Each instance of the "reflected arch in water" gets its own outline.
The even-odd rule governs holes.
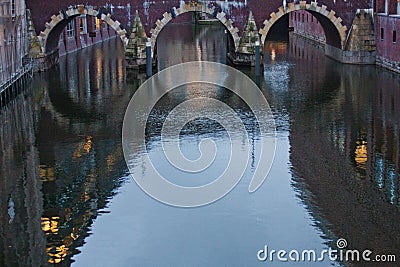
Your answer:
[[[68,125],[67,121],[92,122],[99,122],[105,117],[111,115],[104,111],[104,106],[112,105],[124,109],[122,102],[112,101],[119,96],[124,95],[125,100],[129,100],[130,92],[126,90],[124,62],[122,57],[115,58],[109,55],[108,51],[115,51],[116,54],[123,55],[123,46],[118,40],[114,39],[98,44],[91,49],[81,50],[60,59],[59,67],[42,74],[39,78],[44,90],[41,102],[57,121],[62,126]]]

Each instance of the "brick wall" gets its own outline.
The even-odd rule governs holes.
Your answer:
[[[400,40],[399,36],[400,26],[400,8],[399,9],[400,3],[398,0],[375,0],[374,11],[376,13],[375,20],[375,29],[377,53],[376,61],[377,65],[382,66],[397,72],[400,72]]]
[[[295,33],[297,34],[321,43],[325,43],[325,34],[323,29],[321,25],[317,19],[310,13],[306,11],[300,10],[302,11],[296,11],[289,14],[289,27],[293,27]]]
[[[156,0],[152,1],[134,0],[121,0],[117,1],[109,0],[89,0],[84,3],[96,7],[94,8],[104,7],[111,13],[113,18],[121,22],[122,28],[129,30],[137,9],[146,31],[149,34],[150,29],[155,27],[156,20],[162,18],[163,13],[169,11],[170,8],[180,6],[180,0]],[[264,20],[269,19],[269,15],[273,12],[277,12],[279,7],[282,6],[282,1],[270,0],[230,0],[226,1],[218,1],[219,9],[227,14],[227,18],[233,19],[235,25],[241,31],[245,24],[250,10],[252,10],[258,28],[262,27]],[[32,0],[27,0],[27,6],[32,12],[32,17],[38,33],[43,30],[46,22],[48,22],[53,14],[58,14],[61,9],[65,10],[71,5],[83,4],[82,0],[54,1]],[[363,0],[351,1],[337,0],[334,2],[331,0],[319,0],[318,5],[326,5],[328,10],[334,10],[337,16],[343,19],[343,25],[350,26],[357,8],[369,8],[370,0]],[[215,1],[210,1],[210,4],[217,5]]]

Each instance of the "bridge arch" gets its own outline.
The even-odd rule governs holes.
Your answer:
[[[262,44],[264,44],[269,31],[272,27],[281,17],[298,10],[303,10],[307,11],[317,18],[324,30],[327,44],[338,48],[342,50],[345,46],[347,35],[347,27],[341,24],[343,20],[339,17],[335,17],[335,11],[331,10],[332,11],[327,10],[327,6],[324,5],[320,6],[316,2],[306,3],[306,1],[301,1],[297,4],[290,2],[286,7],[282,6],[278,9],[278,12],[274,12],[270,14],[270,19],[264,21],[264,28],[260,29],[259,32],[261,35],[261,40]]]
[[[74,18],[78,16],[83,15],[96,16],[108,24],[111,28],[115,30],[125,46],[126,46],[128,42],[128,38],[126,36],[126,31],[120,27],[120,22],[114,21],[109,13],[105,14],[96,10],[91,6],[78,5],[76,6],[70,6],[67,11],[61,10],[56,14],[51,17],[51,21],[45,24],[46,29],[40,33],[38,37],[41,47],[43,53],[45,54],[53,52],[58,46],[59,37],[61,33],[68,23]]]
[[[235,50],[237,49],[240,41],[240,38],[238,34],[239,31],[238,28],[233,26],[233,21],[226,18],[226,13],[218,11],[217,7],[209,7],[204,4],[202,4],[195,2],[190,2],[192,3],[187,3],[178,8],[174,7],[169,9],[169,11],[164,13],[162,19],[156,21],[156,27],[150,30],[151,37],[150,38],[152,51],[154,52],[157,38],[164,26],[168,23],[174,18],[185,13],[192,12],[200,12],[205,13],[214,17],[220,21],[225,27],[229,32],[234,42]]]

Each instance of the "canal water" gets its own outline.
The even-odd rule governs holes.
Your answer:
[[[0,266],[184,266],[348,266],[349,262],[329,259],[326,255],[322,261],[280,262],[275,252],[273,260],[259,261],[256,254],[263,249],[292,251],[314,250],[318,258],[323,250],[338,249],[337,239],[346,239],[347,249],[372,250],[374,254],[396,254],[400,258],[399,165],[400,88],[398,75],[370,66],[352,66],[339,64],[325,57],[323,48],[291,35],[289,42],[268,41],[264,50],[264,65],[260,88],[270,104],[276,123],[277,145],[275,159],[266,181],[255,193],[249,194],[247,189],[259,155],[259,131],[253,115],[240,99],[225,89],[197,84],[174,90],[157,104],[147,123],[147,150],[161,172],[167,175],[172,172],[163,155],[160,133],[161,125],[171,109],[182,101],[202,96],[216,98],[230,105],[239,115],[249,133],[252,155],[250,165],[241,181],[228,195],[213,204],[196,208],[176,208],[161,203],[146,195],[130,177],[123,155],[121,140],[122,121],[128,102],[145,78],[125,71],[122,43],[117,38],[61,58],[59,67],[35,76],[25,92],[1,110],[0,117]],[[226,63],[226,47],[224,30],[220,25],[204,26],[180,23],[168,25],[158,37],[158,69],[193,60],[206,60]],[[197,146],[202,138],[210,138],[215,141],[219,153],[209,171],[190,180],[180,173],[174,173],[170,179],[182,185],[196,185],[210,182],[224,170],[230,147],[229,138],[241,138],[234,135],[230,137],[217,122],[204,118],[200,118],[186,125],[180,132],[180,143],[183,153],[192,160],[199,156]],[[187,110],[188,114],[209,109],[209,104],[201,101]],[[145,151],[139,149],[133,152],[139,161]],[[253,70],[241,69],[254,80]],[[351,264],[366,266],[365,262]],[[141,177],[147,174],[132,173]]]

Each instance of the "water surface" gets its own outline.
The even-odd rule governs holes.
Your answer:
[[[246,191],[255,167],[250,165],[259,155],[257,126],[249,109],[236,97],[223,88],[195,85],[176,89],[159,103],[148,122],[148,151],[162,173],[173,174],[170,179],[183,184],[199,184],[208,182],[224,170],[229,149],[229,138],[220,125],[206,118],[195,120],[181,130],[181,147],[188,159],[199,156],[197,145],[202,138],[211,138],[216,142],[219,153],[212,168],[190,181],[181,173],[173,171],[164,159],[159,132],[163,120],[174,105],[184,100],[202,96],[212,97],[228,104],[238,113],[247,128],[253,156],[243,178],[231,193],[213,204],[193,209],[177,208],[165,205],[149,197],[130,179],[122,153],[121,130],[124,112],[130,98],[144,79],[125,71],[122,43],[116,39],[62,58],[58,68],[36,76],[29,89],[1,111],[0,146],[0,201],[1,209],[0,232],[0,266],[43,266],[52,264],[84,266],[281,266],[281,262],[258,262],[256,253],[266,245],[271,249],[313,249],[317,251],[336,247],[337,238],[345,238],[352,249],[370,249],[377,253],[399,254],[399,136],[400,92],[398,76],[371,66],[354,66],[342,65],[325,57],[322,48],[292,37],[289,42],[267,42],[264,53],[264,70],[261,87],[273,110],[277,128],[277,147],[275,160],[267,180],[257,192],[250,194]],[[207,60],[225,63],[226,41],[223,27],[196,26],[189,24],[171,24],[164,28],[158,39],[159,70],[176,63],[197,60]],[[286,262],[286,266],[338,266],[346,263],[326,261],[313,263]],[[210,108],[206,103],[197,103],[187,113]],[[134,153],[139,162],[144,151],[139,149]],[[253,70],[243,69],[254,80]]]

